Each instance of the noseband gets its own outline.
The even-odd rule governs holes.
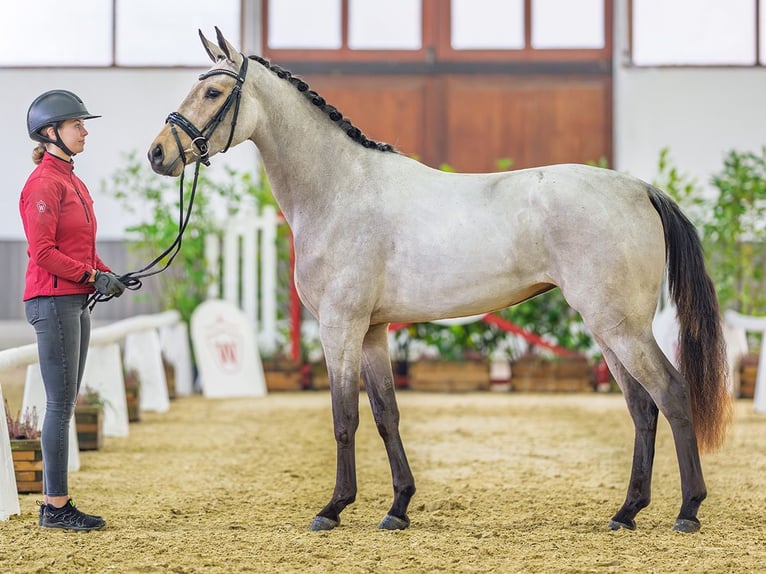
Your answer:
[[[236,84],[223,104],[216,113],[201,130],[179,112],[171,112],[165,122],[170,124],[171,131],[175,140],[184,165],[187,163],[186,151],[189,151],[196,156],[198,161],[209,167],[209,140],[230,109],[234,104],[234,112],[232,117],[230,133],[226,144],[220,153],[225,153],[230,147],[236,127],[241,96],[241,88],[245,80],[248,64],[248,58],[242,55],[242,64],[238,73],[225,69],[217,69],[209,71],[199,76],[200,81],[215,75],[227,75],[236,79]],[[191,139],[191,145],[189,149],[185,150],[180,140],[176,125]]]

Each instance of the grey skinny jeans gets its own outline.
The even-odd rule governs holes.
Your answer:
[[[85,306],[87,295],[73,295],[38,297],[24,302],[27,321],[35,328],[40,369],[46,394],[46,408],[41,438],[44,472],[43,493],[51,497],[68,495],[69,428],[78,394],[87,355],[91,328],[90,310]]]

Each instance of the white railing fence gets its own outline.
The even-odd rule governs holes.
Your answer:
[[[210,271],[217,280],[209,288],[208,297],[212,299],[223,299],[242,309],[253,326],[259,349],[268,353],[275,349],[278,341],[277,324],[277,253],[276,240],[279,221],[275,207],[265,206],[259,211],[254,207],[243,208],[234,218],[221,223],[219,234],[207,234],[205,252]]]

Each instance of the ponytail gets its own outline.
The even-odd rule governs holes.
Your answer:
[[[40,143],[32,150],[32,159],[35,165],[39,165],[42,161],[43,156],[46,151],[45,144]]]

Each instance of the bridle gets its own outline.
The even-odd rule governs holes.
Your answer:
[[[174,242],[150,263],[139,270],[127,273],[117,278],[129,289],[138,290],[142,285],[141,279],[161,272],[168,268],[181,248],[183,234],[188,224],[193,206],[201,163],[209,167],[209,141],[216,129],[221,123],[233,105],[234,109],[229,136],[226,144],[220,153],[225,153],[231,145],[236,127],[239,111],[242,86],[245,80],[248,66],[248,58],[242,54],[242,62],[239,72],[223,69],[213,69],[199,76],[199,82],[214,75],[227,75],[235,78],[236,84],[220,108],[201,130],[179,112],[171,112],[166,119],[179,151],[184,167],[187,162],[186,151],[190,152],[196,157],[194,177],[188,206],[184,212],[184,170],[181,174],[179,185],[179,230]],[[91,312],[97,302],[110,300],[114,296],[107,296],[96,292],[90,296],[83,307],[90,306]],[[184,150],[176,126],[180,128],[191,140],[190,148]],[[169,257],[163,266],[157,269],[153,269],[164,257]]]
[[[230,147],[236,127],[241,97],[241,88],[245,80],[248,64],[248,58],[242,55],[242,62],[239,72],[235,72],[225,69],[217,69],[211,70],[199,76],[200,81],[215,75],[227,75],[235,78],[236,84],[225,101],[216,113],[201,130],[179,112],[172,112],[166,119],[175,140],[184,165],[186,164],[186,151],[190,151],[197,157],[197,161],[209,166],[209,140],[230,109],[234,105],[230,131],[227,143],[220,153],[225,153]],[[175,126],[178,126],[191,140],[191,145],[189,149],[184,149]]]

